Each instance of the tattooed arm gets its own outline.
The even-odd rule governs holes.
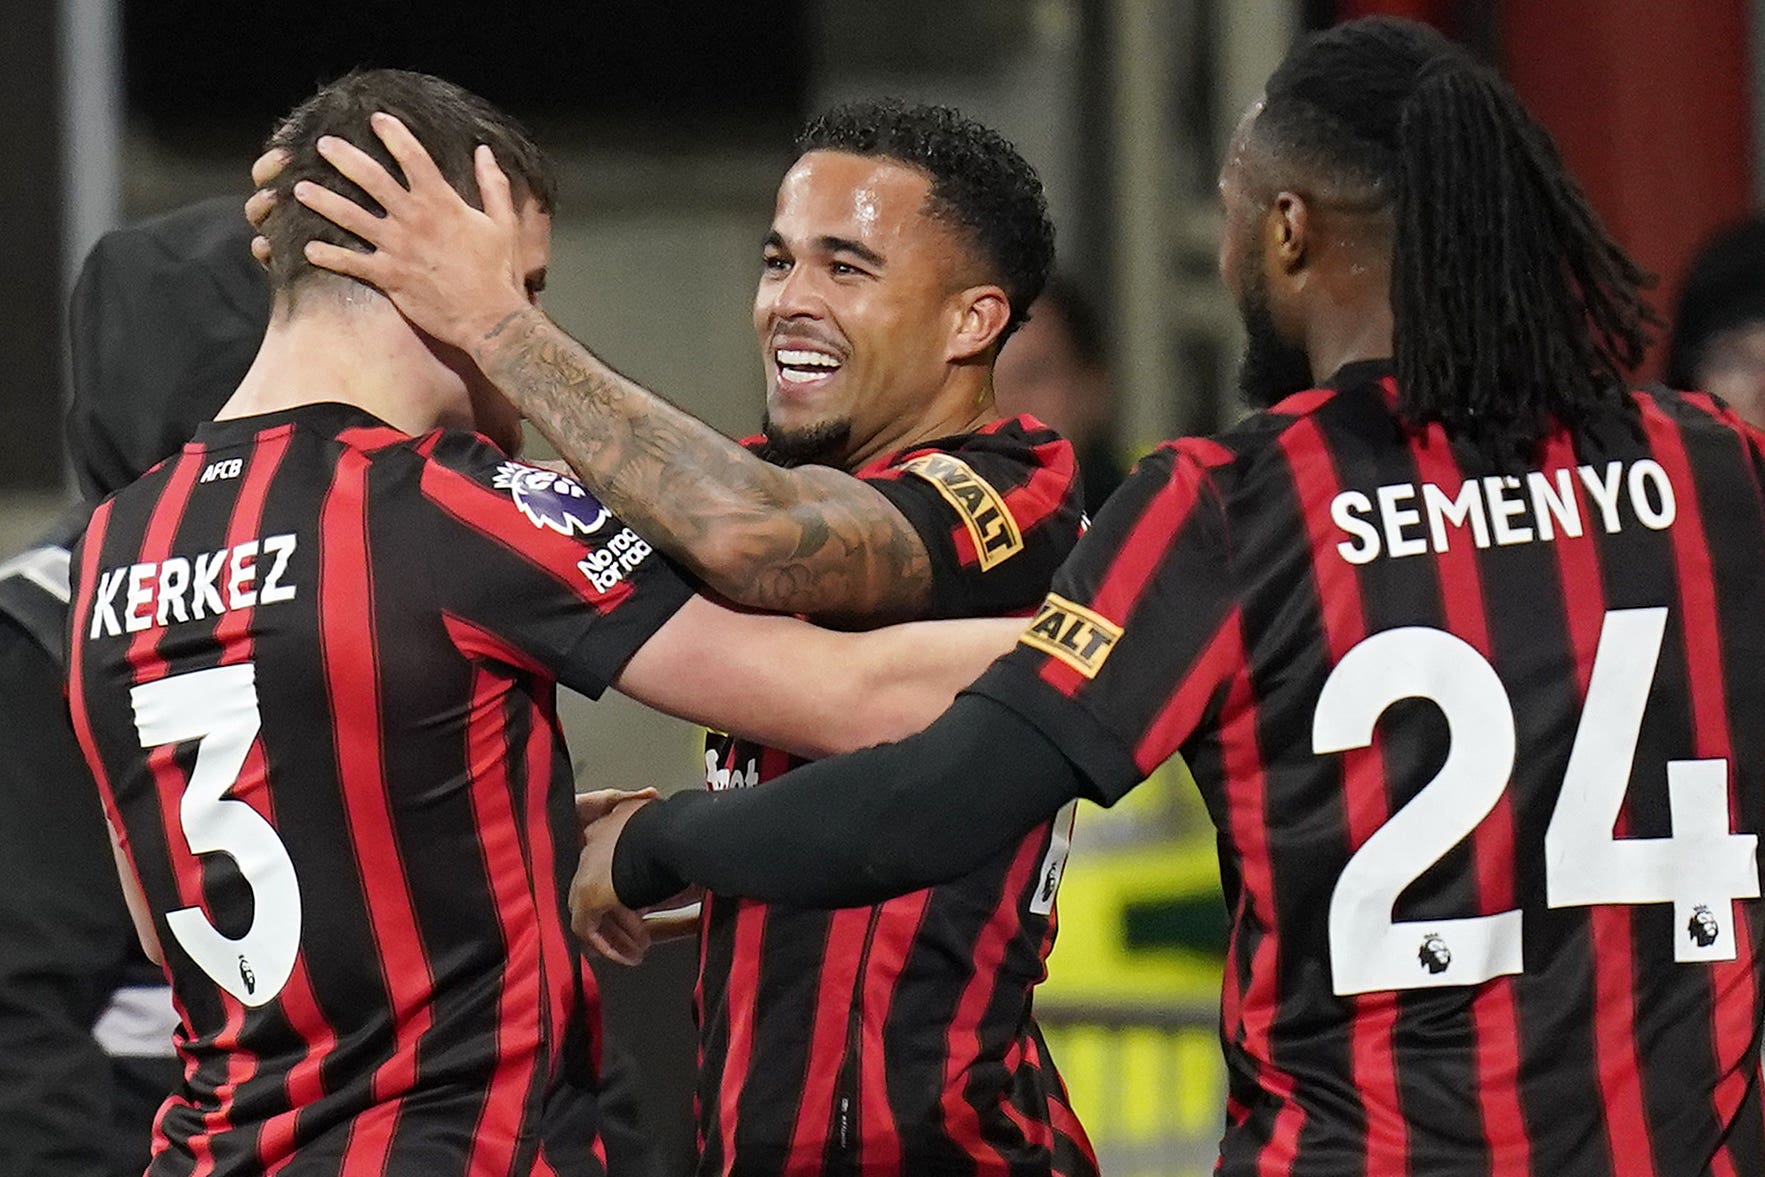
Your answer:
[[[742,605],[782,612],[898,619],[920,612],[930,593],[930,568],[925,546],[904,516],[880,492],[843,472],[823,467],[784,469],[761,460],[707,425],[618,373],[531,305],[511,312],[476,343],[471,352],[485,374],[509,397],[614,513],[688,566],[717,591]]]
[[[472,354],[483,371],[552,444],[609,509],[723,595],[746,606],[836,619],[893,620],[921,614],[931,595],[930,563],[923,541],[902,513],[882,493],[843,472],[823,467],[775,468],[703,423],[621,375],[558,327],[534,304],[517,255],[521,229],[507,180],[486,148],[479,148],[477,176],[485,211],[474,209],[451,187],[410,132],[389,115],[374,115],[373,127],[408,177],[408,190],[367,154],[338,138],[320,139],[319,153],[386,209],[382,217],[321,186],[305,181],[293,187],[292,196],[374,247],[369,253],[316,241],[306,247],[309,261],[377,286],[417,327]]]

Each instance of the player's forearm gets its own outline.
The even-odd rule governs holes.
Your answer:
[[[903,738],[921,731],[948,708],[959,692],[975,680],[994,660],[1015,646],[1028,619],[1006,617],[924,622],[891,626],[857,635],[830,635],[834,664],[816,673],[828,717],[826,754],[842,753]]]
[[[715,892],[807,906],[840,907],[867,904],[953,879],[980,867],[1052,815],[1081,791],[1077,771],[1039,731],[997,703],[968,694],[921,736],[808,765],[760,788],[711,793],[690,791],[641,809],[626,826],[613,856],[613,882],[622,902],[635,907],[659,901],[691,881]]]
[[[525,415],[609,509],[723,595],[739,604],[781,612],[851,614],[878,612],[902,615],[930,590],[923,548],[878,531],[870,499],[849,500],[854,488],[875,495],[841,473],[823,470],[786,470],[771,465],[618,372],[557,326],[536,306],[506,316],[480,340],[473,353],[483,372]],[[853,487],[828,486],[829,477],[852,483]]]

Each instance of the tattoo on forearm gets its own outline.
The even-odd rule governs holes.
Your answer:
[[[486,374],[513,401],[611,510],[726,596],[750,607],[852,619],[897,619],[918,614],[930,597],[930,564],[922,542],[896,510],[881,508],[876,493],[838,472],[809,468],[789,472],[770,465],[691,416],[612,369],[534,307],[507,316],[484,336],[477,357]]]

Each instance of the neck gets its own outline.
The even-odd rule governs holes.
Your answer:
[[[344,403],[363,409],[406,434],[420,434],[441,426],[471,427],[472,413],[461,382],[382,295],[358,286],[341,297],[333,298],[330,291],[312,291],[293,311],[279,296],[260,348],[242,382],[216,415],[216,420],[258,415],[318,403]]]
[[[842,463],[848,472],[855,471],[880,457],[909,448],[929,440],[973,431],[998,417],[993,388],[991,362],[953,366],[949,377],[936,395],[928,401],[923,412],[890,424],[888,428],[860,442]]]
[[[1393,356],[1393,316],[1390,303],[1390,257],[1383,255],[1371,260],[1362,255],[1344,260],[1335,273],[1324,276],[1305,335],[1305,349],[1314,380],[1322,383],[1347,363]]]

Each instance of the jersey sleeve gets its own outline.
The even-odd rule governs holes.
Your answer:
[[[900,511],[921,538],[931,560],[933,589],[929,617],[938,618],[995,615],[1028,610],[1041,599],[1054,572],[1073,549],[1083,525],[1083,489],[1071,443],[1031,420],[1022,417],[998,422],[984,430],[902,453],[882,470],[859,473]]]
[[[464,651],[547,672],[574,689],[598,698],[631,656],[697,591],[688,577],[610,512],[572,478],[509,459],[474,435],[441,434],[433,441],[421,474],[423,497],[439,520],[434,537],[424,537],[437,595],[454,643]]]
[[[1111,499],[1064,566],[1019,644],[969,689],[1011,708],[1054,740],[1085,777],[1092,798],[1111,805],[1183,745],[1209,715],[1218,715],[1242,658],[1228,533],[1214,469],[1228,457],[1215,442],[1185,441],[1166,446],[1145,459]]]

